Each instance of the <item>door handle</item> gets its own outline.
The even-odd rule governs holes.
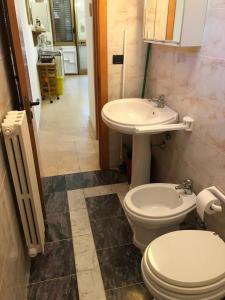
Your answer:
[[[36,101],[32,102],[30,102],[30,105],[31,107],[40,105],[40,99],[38,98],[37,97]]]

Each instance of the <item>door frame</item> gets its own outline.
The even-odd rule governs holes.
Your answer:
[[[99,142],[99,161],[101,169],[109,169],[109,132],[107,127],[103,122],[101,116],[101,111],[103,107],[108,101],[108,65],[107,42],[107,0],[92,0],[92,8],[91,8],[93,16],[94,56],[95,84],[95,97],[96,119],[96,129]],[[26,60],[23,55],[23,51],[21,47],[21,39],[24,40],[19,29],[21,24],[18,24],[19,16],[17,16],[18,8],[15,0],[3,0],[7,2],[8,12],[10,16],[9,21],[13,30],[11,30],[12,44],[17,65],[23,65]],[[23,100],[26,98],[31,100],[30,82],[28,71],[23,73],[24,65],[16,71],[21,72],[19,77],[24,79],[20,83],[20,87],[22,98]],[[31,115],[28,114],[28,121],[30,124],[30,132],[32,143],[34,145],[33,149],[36,168],[38,174],[38,178],[40,178],[40,169],[38,159],[38,155],[35,143],[35,134],[31,125],[32,119]],[[24,109],[28,110],[27,101],[23,101],[24,107]],[[41,191],[41,183],[40,179],[38,183]],[[27,69],[27,64],[24,68]]]
[[[103,122],[101,116],[101,111],[103,107],[108,101],[108,64],[107,41],[107,0],[92,0],[93,24],[94,48],[94,59],[95,81],[95,97],[96,119],[96,125],[97,137],[99,141],[99,161],[101,169],[109,169],[109,131],[107,127]]]

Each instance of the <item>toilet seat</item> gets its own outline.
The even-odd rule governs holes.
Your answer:
[[[176,297],[171,299],[220,299],[225,296],[225,243],[216,235],[212,232],[204,231],[182,231],[172,232],[162,236],[153,241],[148,247],[142,260],[142,271],[145,283],[151,289],[155,290],[163,295],[162,299],[170,299],[170,297]]]

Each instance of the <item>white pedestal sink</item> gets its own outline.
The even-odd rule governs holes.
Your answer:
[[[104,106],[102,110],[102,118],[107,126],[121,133],[134,135],[133,136],[132,169],[131,188],[150,182],[151,152],[150,141],[150,134],[145,132],[140,130],[154,126],[151,128],[156,128],[156,125],[163,124],[170,124],[177,123],[178,117],[178,113],[166,106],[163,108],[159,108],[154,103],[144,99],[121,99],[119,100],[111,101]],[[158,130],[156,131],[160,133],[162,131]]]

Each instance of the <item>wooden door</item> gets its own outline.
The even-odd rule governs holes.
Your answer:
[[[21,22],[20,24],[19,9],[18,5],[20,1],[10,0],[5,0],[5,7],[7,16],[6,21],[10,29],[11,43],[14,56],[14,66],[16,69],[17,78],[19,86],[19,90],[22,101],[22,109],[26,110],[27,116],[32,147],[34,158],[39,190],[40,195],[42,204],[43,212],[45,215],[42,187],[41,180],[37,144],[37,131],[35,122],[33,118],[32,106],[32,102],[35,102],[35,99],[32,99],[32,96],[26,56],[24,43]]]
[[[99,144],[99,153],[100,169],[109,169],[109,134],[107,126],[103,122],[101,116],[101,110],[104,105],[108,102],[108,66],[107,43],[107,0],[92,0],[93,8],[93,23],[94,47],[95,81],[95,88],[96,110],[96,126],[98,134]]]

